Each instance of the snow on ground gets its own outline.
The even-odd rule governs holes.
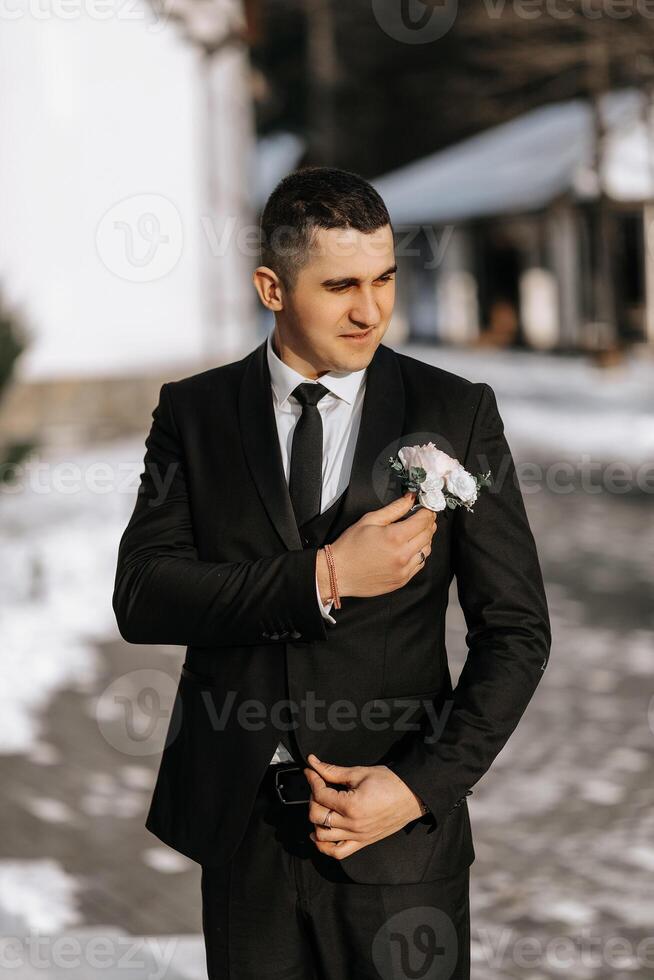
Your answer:
[[[82,884],[52,860],[12,861],[0,861],[0,931],[3,969],[16,980],[62,980],[71,976],[91,980],[206,980],[206,959],[202,936],[135,936],[115,927],[85,927],[78,907],[77,896]]]
[[[603,464],[620,459],[634,466],[654,460],[654,361],[651,357],[630,355],[622,365],[604,369],[594,366],[586,356],[565,357],[544,353],[499,350],[492,348],[480,350],[414,345],[398,348],[398,350],[476,382],[487,382],[495,392],[510,446],[522,455],[529,450],[551,459],[580,459],[584,453]]]
[[[76,903],[76,895],[79,886],[75,879],[62,870],[57,863],[51,860],[29,861],[0,861],[0,931],[2,935],[19,930],[32,930],[55,933],[67,927],[79,924],[81,920]]]
[[[18,485],[0,490],[0,549],[4,557],[0,569],[0,627],[2,634],[2,709],[0,713],[0,753],[38,751],[39,716],[55,690],[65,687],[91,691],[97,668],[94,642],[117,633],[111,602],[117,544],[133,504],[144,450],[133,442],[71,453],[49,451],[25,464]]]

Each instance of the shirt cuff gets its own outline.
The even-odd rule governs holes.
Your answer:
[[[331,600],[327,603],[323,604],[320,594],[318,582],[318,576],[316,571],[315,582],[316,580],[316,593],[318,602],[323,618],[327,619],[332,625],[336,625],[336,620],[330,615],[330,611],[333,604],[333,600]]]

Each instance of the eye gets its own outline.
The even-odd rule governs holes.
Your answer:
[[[346,290],[350,288],[350,284],[343,284],[343,285],[332,287],[331,286],[330,291],[338,293],[344,292]]]
[[[388,276],[384,276],[377,281],[383,284],[390,282],[394,280],[395,276],[394,274],[389,274]]]

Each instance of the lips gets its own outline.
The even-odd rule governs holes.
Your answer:
[[[341,335],[343,337],[354,339],[362,339],[368,336],[372,333],[372,328],[367,329],[369,330],[364,331],[360,331],[356,333],[351,334]]]

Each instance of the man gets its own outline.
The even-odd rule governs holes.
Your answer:
[[[262,263],[253,274],[258,296],[276,320],[269,337],[244,359],[162,386],[150,431],[138,499],[119,549],[114,606],[121,633],[130,642],[180,644],[188,647],[147,826],[157,837],[202,865],[203,925],[210,979],[469,977],[469,867],[475,857],[466,798],[513,732],[542,675],[550,649],[549,619],[538,558],[493,390],[401,354],[381,343],[393,313],[396,269],[391,222],[380,195],[358,175],[331,168],[308,168],[285,177],[272,194],[262,216]],[[491,470],[494,484],[481,492],[472,512],[461,508],[436,515],[402,492],[387,463],[400,447],[432,441],[474,473]],[[444,641],[448,590],[454,575],[467,626],[468,656],[454,691]]]

